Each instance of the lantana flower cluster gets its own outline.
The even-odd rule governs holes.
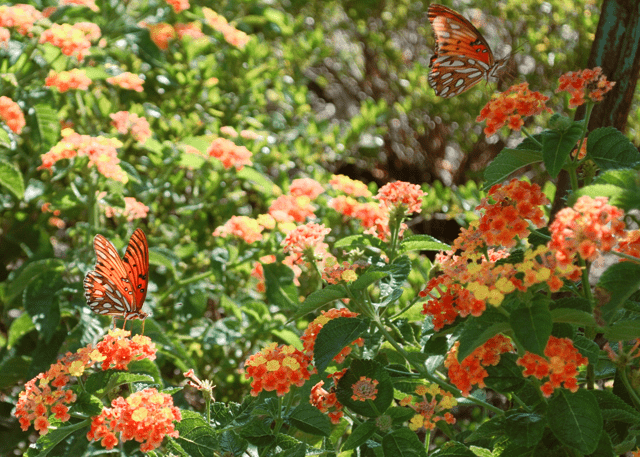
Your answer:
[[[325,236],[332,231],[322,224],[310,223],[296,227],[288,233],[282,243],[284,250],[291,258],[292,263],[299,264],[306,262],[311,263],[320,262],[324,260],[328,254],[328,246],[324,241]]]
[[[133,73],[129,72],[123,72],[115,76],[107,78],[106,82],[112,85],[117,86],[123,89],[129,90],[133,90],[137,92],[142,92],[144,91],[143,87],[144,81],[141,77]]]
[[[82,22],[74,24],[52,24],[50,28],[46,30],[41,34],[39,43],[49,43],[59,48],[64,55],[70,56],[75,55],[78,61],[83,60],[91,46],[91,41],[99,39],[101,35],[99,27],[95,24],[87,22]]]
[[[528,352],[516,361],[517,365],[524,367],[523,376],[533,376],[540,380],[547,378],[549,379],[541,386],[541,391],[545,397],[550,397],[556,389],[563,387],[568,389],[572,392],[576,392],[578,389],[577,377],[578,373],[578,367],[588,365],[588,359],[580,354],[570,339],[551,336],[544,351],[546,358]]]
[[[105,215],[110,218],[117,217],[124,217],[129,222],[134,220],[146,218],[150,209],[147,205],[133,197],[124,197],[124,201],[125,205],[124,209],[119,207],[105,206]],[[98,198],[103,198],[107,193],[102,193]]]
[[[458,360],[458,354],[459,342],[454,343],[454,345],[448,353],[444,364],[448,371],[449,380],[460,390],[464,396],[468,396],[473,385],[476,385],[481,388],[485,387],[484,380],[488,375],[485,366],[494,366],[499,363],[501,354],[513,351],[514,349],[510,339],[500,334],[498,334],[488,340],[482,345],[477,348],[460,362]]]
[[[365,268],[369,265],[363,261],[358,261],[351,263],[344,261],[340,264],[334,257],[330,257],[324,264],[324,267],[322,271],[322,279],[326,281],[328,284],[349,283],[353,282],[358,278],[358,274],[355,272],[359,269]]]
[[[493,96],[481,111],[479,115],[476,119],[477,122],[487,121],[484,131],[486,136],[491,136],[506,125],[512,130],[519,131],[524,124],[523,117],[527,117],[537,115],[543,112],[551,112],[551,109],[545,106],[545,103],[549,98],[538,92],[529,90],[528,83],[524,82],[510,87],[507,91]]]
[[[56,87],[61,94],[70,90],[87,90],[92,81],[86,74],[85,70],[79,69],[75,69],[68,71],[64,71],[58,72],[51,70],[45,80],[45,87]]]
[[[414,431],[421,429],[432,430],[435,428],[436,422],[443,420],[449,424],[455,424],[456,420],[450,410],[457,405],[457,401],[452,394],[441,389],[435,384],[431,384],[427,386],[421,385],[416,386],[415,393],[421,398],[416,401],[412,394],[403,398],[400,402],[400,406],[408,406],[413,409],[416,413],[410,421],[409,428]],[[445,410],[444,414],[440,415]]]
[[[229,236],[233,236],[243,240],[249,244],[262,240],[262,232],[264,229],[257,220],[246,216],[233,216],[225,224],[216,228],[212,235],[216,237],[220,237],[225,238]]]
[[[225,40],[230,44],[240,49],[244,48],[251,38],[250,36],[229,24],[225,17],[208,8],[204,7],[202,10],[207,24],[215,30],[223,35]]]
[[[121,147],[122,143],[118,140],[100,136],[94,137],[87,135],[81,135],[70,129],[64,129],[62,132],[62,140],[54,146],[46,153],[41,156],[42,164],[38,169],[51,169],[59,160],[66,159],[71,159],[77,156],[85,156],[89,158],[89,166],[95,165],[99,173],[108,178],[125,183],[128,181],[128,177],[119,164],[120,160],[117,155],[117,148]]]
[[[130,332],[122,330],[114,330],[109,332],[99,344],[94,348],[90,345],[79,349],[74,353],[68,353],[45,372],[40,374],[26,383],[24,391],[20,393],[16,408],[15,415],[19,420],[22,430],[27,430],[32,422],[37,431],[43,436],[48,432],[50,424],[49,420],[52,413],[60,421],[65,422],[70,419],[69,408],[76,400],[76,394],[68,387],[72,377],[81,377],[86,370],[101,362],[101,370],[114,369],[126,370],[129,364],[134,361],[146,358],[151,360],[155,359],[155,347],[149,338],[137,335],[130,339]]]
[[[251,396],[257,396],[262,390],[269,391],[276,391],[278,396],[284,396],[289,390],[292,385],[300,387],[309,379],[312,372],[311,361],[306,354],[292,346],[288,345],[277,346],[277,343],[271,343],[259,352],[249,357],[245,362],[245,379],[253,378],[251,384]]]
[[[593,102],[598,102],[602,100],[605,93],[609,92],[615,84],[615,82],[607,81],[607,77],[602,74],[602,67],[597,67],[578,71],[571,71],[562,75],[559,80],[559,86],[556,92],[568,92],[571,96],[569,103],[569,107],[576,107],[585,103],[587,99]]]
[[[141,452],[148,452],[160,446],[165,436],[176,438],[180,434],[175,430],[174,421],[181,421],[181,412],[173,403],[171,395],[159,392],[154,388],[148,388],[131,394],[128,398],[118,397],[112,401],[110,408],[104,408],[101,414],[92,419],[91,427],[86,437],[90,441],[101,441],[102,446],[109,450],[113,449],[119,442],[117,435],[118,433],[121,441],[135,440],[141,443],[140,448]]]
[[[361,181],[353,179],[344,175],[332,175],[329,184],[336,190],[344,193],[352,197],[371,197],[372,195],[366,184]]]
[[[14,133],[19,134],[21,133],[26,124],[24,115],[18,104],[8,97],[4,96],[0,96],[0,120],[4,121],[7,125]]]
[[[330,374],[326,377],[332,380],[332,385],[328,391],[323,387],[325,383],[324,381],[320,381],[313,386],[310,393],[310,403],[314,406],[321,412],[327,414],[332,423],[337,425],[344,414],[343,410],[344,406],[337,400],[336,390],[339,381],[346,372],[347,368],[344,369]]]
[[[18,4],[14,5],[0,5],[0,28],[15,29],[19,34],[24,36],[30,33],[35,23],[43,18],[42,13],[32,6],[25,4]]]
[[[146,118],[127,111],[121,111],[109,115],[112,120],[112,124],[121,135],[130,134],[132,138],[142,144],[144,144],[151,136],[151,132],[149,123]]]
[[[239,171],[246,165],[251,165],[252,163],[251,159],[252,153],[246,147],[237,145],[234,142],[224,138],[216,138],[212,142],[207,151],[208,155],[221,161],[225,169],[229,169],[234,166]]]
[[[608,199],[604,197],[581,196],[572,207],[564,208],[558,212],[555,219],[550,226],[551,236],[550,248],[556,252],[556,258],[561,265],[573,264],[578,256],[587,261],[593,261],[601,253],[610,251],[615,248],[618,242],[626,238],[625,225],[623,220],[624,212],[616,207],[608,204]]]

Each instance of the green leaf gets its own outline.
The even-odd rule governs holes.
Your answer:
[[[223,455],[227,455],[226,454],[235,456],[243,455],[248,447],[248,442],[240,437],[239,435],[232,430],[226,430],[222,432],[219,441],[220,448],[223,452]],[[212,455],[216,455],[215,453]]]
[[[548,420],[551,431],[561,443],[574,449],[583,454],[590,454],[596,449],[603,428],[602,415],[596,399],[592,392],[584,390],[579,390],[574,394],[562,388],[549,402],[548,409]]]
[[[103,411],[104,405],[101,400],[97,397],[85,391],[81,391],[77,396],[77,399],[73,407],[73,413],[79,412],[87,416],[97,416]]]
[[[613,127],[605,127],[596,129],[589,133],[587,144],[587,151],[588,157],[594,161],[601,170],[615,169],[632,167],[640,161],[640,154],[636,146],[622,133]]]
[[[495,366],[486,366],[488,376],[485,380],[486,386],[497,392],[504,393],[516,391],[524,385],[525,381],[522,375],[522,369],[516,365],[516,354],[507,353],[500,355],[500,362]]]
[[[328,285],[327,287],[313,292],[304,300],[296,313],[289,321],[290,322],[298,319],[298,318],[316,310],[324,305],[340,299],[347,298],[347,294],[343,286],[337,285]]]
[[[60,259],[46,259],[31,262],[24,266],[17,277],[13,278],[10,282],[7,289],[7,300],[12,301],[20,295],[30,282],[34,280],[41,275],[45,274],[50,271],[56,272],[60,272],[64,271],[65,267],[63,263]]]
[[[56,144],[60,135],[60,124],[58,118],[58,112],[47,105],[39,104],[34,107],[33,113],[35,117],[36,128],[33,129],[33,134],[38,145],[41,150],[47,150]]]
[[[435,238],[428,235],[415,235],[405,238],[401,243],[399,253],[402,254],[411,251],[446,251],[450,249],[450,246],[441,242]]]
[[[319,411],[318,409],[307,402],[302,402],[291,412],[290,420],[293,426],[306,433],[317,436],[324,436],[326,437],[330,435],[332,428],[331,422],[327,415]]]
[[[377,429],[376,425],[375,420],[371,419],[367,421],[362,423],[353,429],[351,433],[347,439],[344,443],[341,449],[342,452],[357,448],[362,445],[375,433]]]
[[[548,298],[537,297],[532,300],[529,306],[522,306],[512,311],[509,318],[510,323],[514,336],[527,351],[544,357],[544,350],[551,334],[553,325],[550,312],[548,306]]]
[[[176,429],[179,433],[179,437],[175,439],[179,445],[192,457],[208,457],[214,455],[219,449],[218,436],[218,432],[206,422],[202,416],[194,411],[186,410],[181,410],[182,420],[176,424]]]
[[[171,273],[174,278],[178,275],[175,268],[175,262],[165,255],[160,251],[156,249],[151,248],[149,251],[149,262],[151,265],[162,266],[168,269]]]
[[[393,383],[387,372],[381,364],[373,360],[354,359],[349,368],[340,380],[337,387],[336,396],[340,403],[357,413],[366,417],[377,417],[383,414],[391,404],[393,400]],[[356,383],[361,382],[363,377],[373,381],[378,381],[375,399],[362,401],[357,399],[353,399],[354,392],[353,387]]]
[[[618,322],[607,328],[604,333],[606,339],[612,342],[629,340],[637,338],[640,333],[640,320],[634,320],[632,321],[624,321]]]
[[[389,271],[368,271],[358,277],[358,279],[349,285],[349,288],[354,291],[358,291],[366,289],[370,285],[375,283],[381,279],[389,275]]]
[[[72,425],[70,425],[59,427],[55,430],[51,430],[45,435],[40,437],[34,445],[30,446],[24,456],[27,457],[44,457],[52,451],[56,445],[60,443],[73,433],[85,427],[89,428],[90,422],[89,418],[85,420]]]
[[[485,183],[482,189],[487,190],[496,184],[504,181],[517,170],[533,163],[537,163],[542,161],[542,153],[538,151],[527,149],[512,149],[504,148],[486,168],[484,174]]]
[[[630,262],[624,262],[612,265],[601,275],[598,286],[607,290],[610,294],[609,301],[601,307],[602,316],[606,322],[610,322],[616,312],[630,296],[640,288],[640,265]]]
[[[57,293],[64,285],[60,274],[54,271],[48,271],[29,282],[24,292],[24,303],[25,309],[31,316],[36,329],[42,336],[45,342],[50,341],[60,320],[60,311]]]
[[[237,172],[237,177],[253,184],[254,187],[259,191],[263,198],[267,199],[275,197],[280,190],[278,186],[273,183],[273,181],[263,174],[251,167],[246,166]]]
[[[566,129],[563,124],[560,129],[549,131],[543,138],[543,160],[548,173],[552,178],[556,178],[559,173],[563,168],[570,153],[577,145],[578,140],[581,138],[583,131],[583,121],[575,121],[570,123]],[[554,115],[550,121],[551,122],[555,120],[559,125],[563,119],[558,115]]]
[[[335,248],[365,248],[371,246],[380,249],[384,249],[385,245],[381,240],[376,237],[372,235],[352,235],[340,239],[335,242],[334,245]]]
[[[604,420],[607,421],[618,421],[632,424],[636,424],[640,423],[640,412],[639,412],[619,397],[609,390],[593,390],[592,392],[596,398]]]
[[[513,411],[506,414],[505,431],[510,440],[516,444],[527,447],[531,447],[537,444],[542,438],[546,424],[543,417],[534,413],[524,413]]]
[[[266,295],[269,302],[278,306],[284,309],[290,309],[294,306],[298,306],[298,291],[294,281],[294,273],[288,266],[277,263],[263,265],[266,289]]]
[[[251,445],[262,447],[270,445],[275,440],[275,436],[274,436],[270,426],[272,419],[268,417],[263,418],[255,417],[246,424],[238,431],[242,437],[248,441]]]
[[[15,356],[7,357],[6,354],[0,364],[0,389],[4,390],[8,387],[16,385],[18,381],[25,380],[27,377],[30,365],[30,359],[26,356]]]
[[[478,347],[497,334],[506,332],[510,329],[506,316],[493,309],[488,309],[479,317],[469,317],[456,329],[455,334],[459,336],[460,346],[459,344],[458,360],[462,361]]]
[[[28,312],[24,312],[16,319],[11,323],[7,340],[7,347],[11,348],[25,335],[34,329],[35,326]]]
[[[87,379],[85,385],[85,389],[88,393],[101,395],[105,393],[105,389],[110,390],[118,386],[129,383],[140,382],[152,383],[155,381],[151,376],[139,374],[135,374],[125,371],[108,370],[92,373]]]
[[[16,198],[21,199],[24,197],[25,188],[23,177],[19,169],[15,164],[0,159],[0,185],[3,186],[11,192]]]
[[[382,447],[384,457],[427,457],[427,455],[423,444],[415,433],[407,428],[399,428],[385,435],[382,439]],[[471,452],[470,457],[474,457]]]
[[[584,327],[591,326],[595,326],[595,320],[592,313],[587,312],[575,309],[565,308],[557,308],[550,311],[552,321],[555,323],[566,323],[578,325]]]
[[[339,317],[331,320],[326,324],[322,328],[318,334],[314,347],[314,363],[318,371],[318,374],[322,374],[333,358],[360,336],[369,329],[369,324],[367,320],[356,318]]]
[[[572,338],[574,346],[582,355],[588,358],[589,364],[594,366],[597,365],[600,353],[600,349],[597,343],[592,340],[581,335],[577,335]]]

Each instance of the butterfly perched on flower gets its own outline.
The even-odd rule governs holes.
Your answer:
[[[130,240],[123,259],[120,259],[118,252],[112,243],[103,236],[98,234],[94,239],[94,247],[97,259],[95,268],[87,274],[84,280],[85,297],[90,308],[99,315],[112,315],[115,323],[115,318],[122,317],[126,321],[130,319],[139,319],[143,320],[149,315],[141,310],[146,296],[148,283],[149,257],[148,245],[146,236],[141,229],[136,229]]]
[[[436,42],[433,56],[430,61],[429,84],[435,91],[436,95],[445,98],[453,97],[469,89],[483,79],[489,81],[498,76],[509,61],[509,57],[496,61],[488,44],[479,31],[465,18],[459,13],[447,7],[437,4],[430,4],[428,11],[428,18],[436,35]]]

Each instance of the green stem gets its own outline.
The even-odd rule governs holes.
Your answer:
[[[624,385],[636,408],[636,409],[640,409],[640,399],[636,391],[630,383],[627,374],[627,370],[626,366],[620,369],[620,376]]]
[[[529,133],[525,127],[522,127],[521,130],[524,135],[531,140],[536,143],[537,146],[542,147],[542,144],[530,134]]]
[[[458,398],[463,396],[461,391],[449,384],[437,378],[427,371],[425,367],[421,365],[414,364],[411,360],[408,353],[399,345],[386,329],[381,321],[376,317],[373,322],[378,328],[388,341],[403,357],[415,370],[419,372],[421,376],[431,382],[436,384],[444,390],[451,393]],[[486,408],[497,414],[502,415],[504,412],[498,408],[488,403],[470,396],[466,397],[466,399],[473,403]]]

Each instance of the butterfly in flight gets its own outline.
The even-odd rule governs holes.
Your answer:
[[[428,11],[428,18],[434,30],[436,38],[434,53],[430,61],[429,84],[435,91],[436,95],[445,98],[453,97],[469,89],[483,79],[489,81],[498,76],[509,61],[509,57],[496,61],[488,44],[479,31],[465,18],[459,13],[447,7],[437,4],[430,4]]]
[[[143,320],[149,315],[141,310],[147,293],[149,261],[149,254],[146,236],[141,229],[136,229],[130,240],[123,259],[120,259],[118,252],[112,243],[103,236],[98,234],[94,239],[94,247],[97,259],[95,269],[87,273],[84,281],[85,297],[90,308],[98,314],[113,316],[114,326],[116,318],[121,317],[125,322],[130,319],[139,319]]]

